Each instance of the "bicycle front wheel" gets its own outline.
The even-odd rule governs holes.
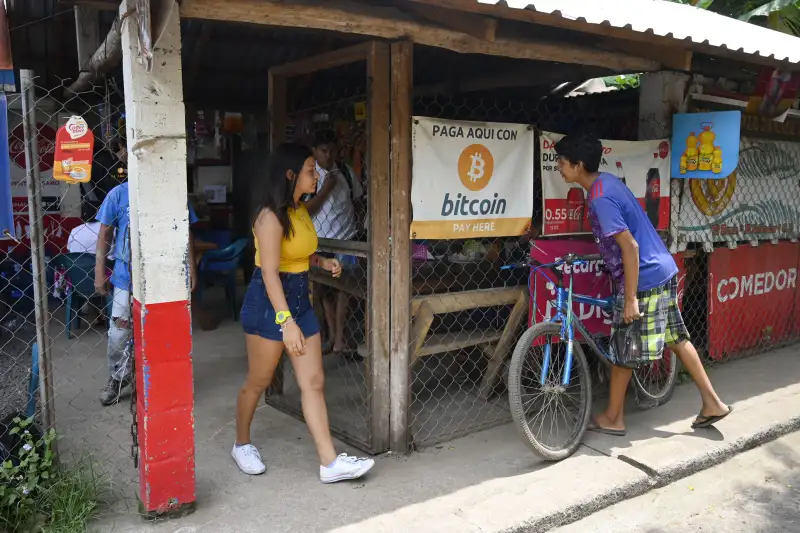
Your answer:
[[[570,379],[567,385],[562,384],[566,361],[566,342],[560,341],[560,325],[553,323],[539,323],[528,329],[519,340],[512,355],[509,368],[509,393],[512,418],[530,448],[547,460],[556,461],[566,458],[573,454],[579,446],[591,416],[591,379],[588,364],[580,344],[574,341]],[[544,349],[550,347],[549,356]]]

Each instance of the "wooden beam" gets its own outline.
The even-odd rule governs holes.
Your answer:
[[[412,331],[409,338],[410,344],[407,348],[409,352],[408,359],[409,366],[418,358],[425,343],[425,340],[432,324],[435,315],[430,307],[423,303],[420,308],[418,313],[415,317],[413,323]]]
[[[276,74],[287,78],[333,68],[344,65],[366,60],[372,49],[375,43],[367,42],[356,45],[339,49],[332,51],[278,66],[270,70]]]
[[[529,295],[527,291],[521,291],[514,307],[511,312],[501,336],[490,357],[487,366],[480,388],[479,397],[487,401],[492,393],[497,382],[498,374],[509,351],[518,338],[518,331],[524,319],[528,315],[529,305],[528,303]]]
[[[641,56],[659,61],[666,68],[686,72],[691,72],[693,52],[687,49],[678,47],[669,47],[656,44],[617,39],[608,43],[604,43],[603,49],[610,49],[626,53],[635,53]]]
[[[488,42],[494,42],[496,38],[496,32],[498,24],[497,20],[493,18],[439,8],[435,6],[429,6],[415,3],[411,3],[404,7],[417,16],[428,21],[452,30],[457,31]]]
[[[488,42],[463,33],[418,22],[394,8],[376,7],[339,0],[332,0],[325,2],[299,2],[286,3],[274,1],[232,0],[221,2],[214,0],[184,0],[181,5],[181,17],[240,22],[299,28],[309,28],[372,36],[387,39],[407,39],[419,44],[446,49],[461,53],[479,54],[533,60],[601,66],[616,70],[641,72],[660,70],[660,63],[649,59],[574,45],[564,42],[552,42],[523,39],[496,38],[494,42]]]
[[[519,287],[481,289],[421,296],[415,297],[412,302],[411,309],[412,315],[416,315],[421,305],[425,304],[429,306],[435,314],[449,313],[481,308],[507,305],[516,303],[521,293],[525,292],[527,288]]]
[[[408,410],[409,406],[410,384],[409,330],[411,323],[411,243],[410,239],[411,205],[410,199],[411,185],[411,133],[413,70],[413,44],[407,40],[391,44],[391,239],[391,296],[390,300],[391,326],[390,348],[391,352],[391,450],[404,454],[408,450],[409,438]]]
[[[371,358],[370,363],[372,451],[377,454],[390,449],[391,383],[390,348],[390,309],[386,304],[389,300],[391,291],[389,266],[390,248],[390,132],[391,107],[390,50],[389,43],[373,42],[369,44],[367,59],[368,104],[367,116],[368,124],[368,202],[370,229],[369,233],[370,245],[368,276],[368,341]]]

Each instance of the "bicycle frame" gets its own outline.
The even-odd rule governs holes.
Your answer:
[[[566,361],[561,384],[566,387],[570,381],[573,355],[574,331],[576,327],[595,353],[604,357],[608,358],[606,351],[600,347],[595,336],[589,333],[579,319],[572,310],[573,302],[599,307],[606,312],[611,312],[616,299],[613,295],[606,298],[597,298],[579,294],[573,294],[573,273],[569,273],[569,282],[568,289],[553,281],[544,273],[540,274],[556,287],[555,312],[554,316],[548,320],[552,323],[560,323],[561,327],[560,337],[562,341],[566,340]],[[551,346],[548,342],[544,349],[544,359],[540,376],[540,385],[544,386],[551,358]],[[531,280],[535,274],[545,268],[551,268],[565,264],[564,260],[555,263],[543,265],[533,268],[529,280],[529,292],[532,302],[535,302],[535,290],[531,290]],[[572,265],[585,264],[587,261],[575,260]]]

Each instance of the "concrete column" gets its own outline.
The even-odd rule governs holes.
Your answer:
[[[151,515],[193,508],[195,500],[195,481],[192,350],[188,279],[188,231],[185,115],[182,84],[180,22],[177,9],[172,15],[154,53],[152,72],[148,73],[139,61],[136,19],[128,16],[123,24],[122,43],[127,139],[129,159],[130,229],[134,301],[133,308],[136,371],[140,496],[145,511]],[[135,0],[125,0],[119,9],[121,15],[136,4]]]
[[[686,112],[688,101],[688,94],[690,78],[688,74],[672,72],[655,72],[642,75],[640,79],[639,122],[638,140],[648,140],[666,138],[670,138],[672,131],[672,116],[677,113]],[[684,180],[678,179],[670,179],[670,253],[676,253],[686,249],[686,244],[679,242],[679,233],[675,223],[680,212],[680,204]]]

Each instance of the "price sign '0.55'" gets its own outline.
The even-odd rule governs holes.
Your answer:
[[[53,172],[53,179],[70,183],[85,183],[90,181],[94,142],[94,135],[85,120],[79,116],[72,116],[67,123],[59,128],[56,135],[55,152]]]

